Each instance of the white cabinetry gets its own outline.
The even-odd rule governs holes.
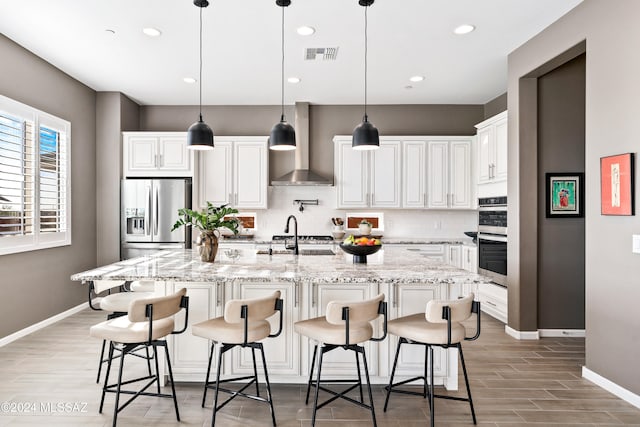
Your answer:
[[[171,294],[182,288],[186,288],[189,299],[189,324],[187,330],[181,334],[174,335],[170,341],[170,354],[174,375],[188,381],[204,381],[204,373],[207,368],[210,342],[203,338],[192,335],[191,325],[222,315],[224,304],[224,293],[223,284],[174,282],[168,285],[167,294]],[[184,323],[184,310],[175,315],[175,324],[181,327]],[[217,370],[217,358],[213,359],[212,373]]]
[[[461,268],[474,273],[478,273],[478,256],[477,247],[464,245],[462,247],[462,259]]]
[[[278,337],[263,339],[263,343],[266,357],[268,361],[268,371],[270,375],[291,375],[296,376],[300,375],[300,336],[293,331],[293,323],[300,320],[300,284],[291,282],[285,283],[251,283],[233,284],[233,299],[248,299],[264,297],[273,294],[275,290],[280,290],[283,301],[283,331]],[[231,371],[233,375],[253,373],[253,362],[251,349],[239,349],[232,351]],[[279,322],[279,318],[277,314],[268,319],[271,325],[272,333],[277,333]]]
[[[215,205],[229,204],[235,208],[242,209],[248,208],[255,209],[267,209],[268,161],[267,137],[216,137],[214,150],[201,152],[198,167],[198,202],[200,207],[205,207],[207,200]]]
[[[401,146],[398,140],[381,140],[378,150],[364,151],[353,150],[351,146],[351,137],[334,137],[335,152],[335,171],[337,180],[338,208],[365,208],[369,207],[384,208],[399,208],[401,204],[400,184],[401,180]]]
[[[402,203],[404,208],[425,208],[427,204],[427,142],[424,140],[405,140],[403,143],[403,167],[402,190]]]
[[[393,284],[391,288],[389,319],[425,312],[427,301],[434,299],[447,299],[448,295],[442,294],[441,290],[445,288],[439,286],[431,287],[422,284],[418,285]],[[400,380],[404,377],[413,377],[425,371],[425,346],[403,344],[398,360],[396,371],[396,380]],[[435,347],[434,352],[434,376],[440,378],[445,377],[449,374],[449,367],[447,361],[447,350]],[[389,343],[387,349],[389,362],[392,364],[397,346],[398,338],[390,334],[387,339]],[[455,388],[454,383],[446,384],[447,388]],[[457,365],[450,367],[457,370]],[[388,370],[391,373],[391,365]]]
[[[185,132],[123,132],[123,170],[124,177],[151,177],[155,176],[168,177],[193,177],[193,161],[194,155],[193,151],[187,149],[187,136]]]
[[[508,313],[507,288],[498,285],[487,283],[479,284],[478,290],[479,298],[481,305],[481,310],[488,314],[505,323],[507,323]]]
[[[471,209],[473,203],[471,185],[472,158],[471,153],[471,139],[465,139],[428,141],[428,186],[427,195],[429,208],[444,208]]]
[[[326,306],[331,301],[362,301],[372,298],[377,295],[377,286],[372,284],[342,284],[338,285],[330,284],[313,284],[311,291],[310,312],[309,317],[316,317],[325,315]],[[324,377],[336,376],[352,378],[355,372],[355,358],[352,352],[337,349],[323,356],[322,373]],[[375,342],[368,341],[364,344],[369,370],[369,374],[374,376],[378,375],[378,347]],[[308,340],[308,355],[312,358],[315,342]],[[378,336],[382,333],[380,327],[375,327],[373,336]],[[309,360],[309,366],[311,366],[311,360]]]
[[[458,268],[462,268],[462,246],[457,244],[448,244],[447,247],[447,258],[446,262],[450,265],[454,266]]]
[[[478,184],[484,184],[505,181],[507,180],[507,141],[508,137],[507,126],[507,112],[505,111],[476,125],[478,141]]]

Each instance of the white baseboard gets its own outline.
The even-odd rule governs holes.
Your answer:
[[[584,329],[539,329],[538,331],[541,337],[585,337],[586,335]]]
[[[505,333],[510,336],[516,339],[521,340],[538,340],[540,337],[539,331],[518,331],[512,328],[505,324]]]
[[[582,377],[590,381],[636,407],[640,409],[640,396],[618,385],[583,366],[582,371]]]
[[[1,347],[30,334],[45,327],[55,323],[63,319],[81,311],[88,307],[87,302],[84,303],[51,317],[2,338],[0,338],[0,347]]]

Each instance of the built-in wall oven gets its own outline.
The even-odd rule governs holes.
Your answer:
[[[506,287],[507,265],[507,196],[502,197],[479,198],[479,218],[477,242],[478,242],[478,251],[479,273],[491,277],[493,282]]]

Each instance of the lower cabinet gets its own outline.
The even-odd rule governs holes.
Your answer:
[[[477,247],[473,246],[463,245],[462,247],[461,268],[474,273],[478,273],[478,256]]]
[[[478,291],[478,298],[481,303],[481,310],[486,313],[507,324],[508,318],[508,313],[507,288],[497,285],[488,283],[479,284]]]
[[[378,286],[373,284],[312,284],[310,299],[310,318],[324,315],[328,303],[335,300],[344,301],[361,301],[372,298],[377,295]],[[337,349],[323,356],[322,377],[327,378],[332,376],[352,378],[356,375],[355,364],[355,356],[354,352]],[[372,342],[364,343],[370,375],[374,376],[378,375],[378,346]],[[308,346],[309,359],[306,371],[307,375],[311,365],[311,359],[315,342],[303,338]],[[382,333],[378,324],[374,331],[374,336],[378,336]]]
[[[287,282],[289,283],[245,283],[233,285],[232,299],[249,299],[258,298],[270,295],[276,290],[280,290],[283,301],[283,331],[277,338],[265,338],[263,342],[269,375],[300,375],[300,336],[293,331],[293,323],[300,320],[299,283]],[[237,347],[230,352],[232,360],[229,372],[234,375],[241,374],[251,374],[253,370],[253,361],[251,349]],[[274,334],[277,330],[279,321],[278,313],[269,319]],[[260,356],[256,351],[258,373],[262,372]]]

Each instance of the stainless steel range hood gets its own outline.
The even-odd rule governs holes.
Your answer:
[[[295,126],[296,138],[295,161],[295,168],[293,171],[271,181],[271,186],[329,186],[333,185],[333,181],[316,173],[309,169],[309,102],[296,102],[295,107]]]

